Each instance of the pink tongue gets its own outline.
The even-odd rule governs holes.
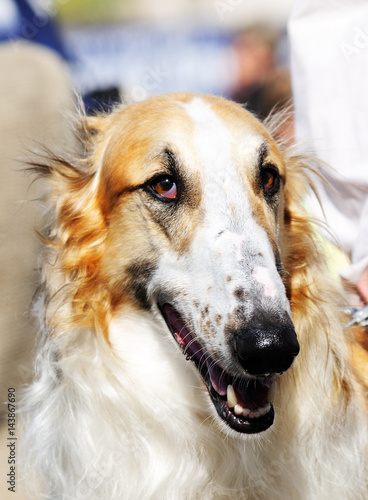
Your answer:
[[[212,386],[219,395],[226,396],[228,385],[232,385],[236,393],[238,401],[244,408],[248,408],[254,410],[265,405],[268,402],[269,388],[272,384],[272,379],[261,381],[251,380],[245,381],[241,384],[237,383],[231,376],[224,371],[209,358],[207,358],[207,364]]]
[[[177,341],[180,346],[188,356],[192,357],[193,356],[200,362],[205,362],[206,358],[203,353],[203,348],[195,339],[188,328],[186,328],[182,318],[173,307],[168,304],[164,306],[165,313],[168,319],[173,330]]]
[[[232,384],[231,378],[217,365],[209,358],[208,361],[208,368],[210,376],[211,383],[217,393],[224,397],[227,393],[227,386]]]

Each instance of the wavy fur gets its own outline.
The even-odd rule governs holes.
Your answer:
[[[344,300],[339,284],[329,275],[310,220],[303,206],[304,195],[310,184],[308,173],[311,162],[297,153],[294,146],[279,146],[286,170],[280,249],[285,275],[284,281],[300,346],[300,353],[289,371],[281,377],[274,403],[277,417],[270,430],[250,437],[233,432],[220,425],[198,373],[183,357],[169,334],[165,331],[157,310],[144,308],[142,300],[130,298],[131,283],[122,270],[128,268],[128,262],[116,263],[117,256],[135,251],[140,258],[140,211],[127,200],[118,212],[125,222],[115,221],[116,205],[121,188],[111,178],[108,192],[100,186],[107,177],[104,164],[115,165],[112,152],[128,165],[134,165],[136,150],[126,150],[114,137],[123,128],[132,136],[139,111],[139,104],[116,110],[113,115],[94,118],[85,129],[83,155],[70,161],[55,157],[34,166],[50,180],[49,204],[52,208],[42,275],[43,287],[36,308],[42,323],[35,381],[25,394],[27,462],[38,475],[35,498],[70,499],[208,499],[281,500],[366,499],[368,494],[366,389],[360,364],[366,354],[355,339],[355,332],[346,332],[339,308]],[[178,96],[153,100],[153,115],[164,103],[164,112],[170,116],[173,102]],[[123,235],[125,225],[136,225],[134,242],[116,243]],[[124,340],[116,349],[112,345],[110,335],[117,331]],[[156,243],[147,247],[142,243],[151,260],[155,262]],[[111,227],[121,228],[121,233],[111,232]],[[220,99],[213,106],[226,106]],[[135,279],[135,289],[143,285]],[[124,276],[117,282],[116,273]]]

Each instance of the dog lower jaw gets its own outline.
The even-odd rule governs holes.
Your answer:
[[[274,420],[274,409],[270,400],[275,387],[274,377],[253,378],[247,377],[235,378],[224,370],[207,354],[195,335],[187,328],[179,313],[172,305],[166,303],[158,307],[169,329],[185,355],[197,368],[207,388],[211,400],[220,418],[233,430],[239,433],[252,434],[264,431],[272,425]]]
[[[251,434],[256,434],[266,430],[273,424],[274,418],[274,409],[272,404],[269,404],[269,409],[265,415],[256,417],[250,417],[238,416],[230,410],[229,406],[225,401],[216,399],[211,396],[212,401],[219,415],[231,429],[240,433]]]
[[[264,394],[262,406],[258,406],[254,404],[253,409],[248,408],[250,401],[245,402],[241,400],[233,406],[233,402],[229,402],[229,395],[221,396],[213,387],[211,383],[207,384],[208,391],[213,404],[218,414],[231,429],[240,433],[251,434],[259,433],[268,429],[273,424],[274,418],[274,409],[272,404],[269,400],[271,390]],[[232,386],[228,385],[228,392]],[[251,383],[258,383],[252,380]]]

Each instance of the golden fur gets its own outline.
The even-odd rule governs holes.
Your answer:
[[[52,158],[35,166],[50,182],[48,201],[52,210],[43,268],[44,293],[38,307],[44,321],[36,380],[24,399],[29,419],[29,461],[36,465],[43,489],[53,498],[126,499],[290,499],[364,499],[368,497],[367,426],[366,406],[367,402],[368,364],[365,334],[360,330],[347,331],[339,306],[345,301],[339,284],[329,273],[303,201],[311,183],[308,176],[311,162],[292,146],[284,146],[272,139],[276,123],[261,124],[240,106],[219,98],[181,94],[158,97],[143,103],[120,107],[111,114],[82,119],[82,152],[78,158]],[[238,151],[232,155],[246,191],[255,221],[266,233],[275,256],[279,256],[284,270],[282,278],[301,350],[290,369],[280,377],[275,398],[276,420],[269,431],[245,438],[217,423],[206,390],[192,367],[185,363],[167,331],[160,347],[149,360],[143,345],[140,375],[148,369],[146,381],[171,378],[177,362],[183,375],[160,401],[161,386],[155,397],[135,380],[128,356],[140,345],[139,336],[151,330],[154,337],[157,316],[149,311],[150,294],[145,287],[165,251],[179,256],[190,255],[195,235],[205,219],[201,164],[190,138],[195,129],[183,105],[202,98],[230,132],[232,144],[240,144],[245,130],[264,139],[268,147],[265,161],[277,164],[283,181],[283,194],[275,213],[257,193],[256,175]],[[151,218],[139,204],[138,186],[160,171],[162,151],[170,141],[180,154],[190,192],[169,224],[160,221],[161,209],[149,206]],[[124,325],[133,318],[138,330],[134,337],[126,332],[128,351],[121,357],[109,332],[119,317]],[[214,333],[205,310],[202,323],[208,338]],[[134,402],[135,395],[127,381],[134,385],[145,401]],[[237,205],[229,203],[229,211],[236,215]],[[221,314],[216,313],[216,324],[221,324]],[[142,422],[153,426],[147,431]],[[162,358],[162,366],[153,363]]]

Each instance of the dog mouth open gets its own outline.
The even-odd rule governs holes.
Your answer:
[[[207,387],[211,399],[221,419],[233,430],[241,433],[252,434],[264,431],[273,424],[274,416],[274,410],[271,402],[276,382],[273,377],[266,377],[252,378],[245,375],[241,377],[235,377],[223,369],[206,351],[197,338],[185,324],[185,322],[176,309],[171,305],[166,303],[159,308],[173,336],[188,359],[193,362],[201,375]]]

